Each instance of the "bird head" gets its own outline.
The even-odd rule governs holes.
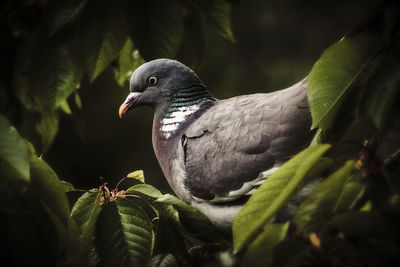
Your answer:
[[[119,109],[119,116],[122,117],[126,112],[134,107],[147,105],[156,108],[171,102],[176,93],[180,89],[198,86],[205,87],[201,80],[198,77],[191,69],[178,61],[167,59],[158,59],[146,63],[137,68],[130,78],[130,93]]]

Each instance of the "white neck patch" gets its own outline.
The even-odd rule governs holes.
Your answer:
[[[160,124],[161,124],[160,130],[166,139],[169,139],[172,135],[172,133],[176,131],[179,127],[180,124],[185,121],[188,116],[194,113],[200,109],[200,105],[198,104],[197,104],[189,106],[179,107],[178,110],[172,112],[166,117],[162,119]]]

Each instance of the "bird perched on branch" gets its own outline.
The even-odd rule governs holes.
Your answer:
[[[308,145],[313,135],[310,130],[311,118],[306,95],[307,80],[303,80],[289,88],[271,93],[263,93],[239,96],[221,100],[214,98],[200,79],[191,69],[175,60],[157,59],[141,65],[132,75],[130,82],[130,93],[119,109],[120,118],[131,108],[145,105],[153,107],[155,112],[152,133],[153,148],[159,163],[169,184],[178,197],[200,210],[217,226],[223,229],[230,229],[237,213],[249,197],[279,166]]]

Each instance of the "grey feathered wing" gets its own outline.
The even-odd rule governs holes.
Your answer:
[[[217,202],[232,201],[248,193],[260,184],[260,179],[266,179],[259,174],[279,165],[307,146],[314,134],[310,131],[311,119],[306,94],[307,81],[304,80],[287,89],[267,94],[260,94],[246,95],[218,101],[187,128],[182,138],[182,146],[184,150],[184,163],[186,174],[185,186],[197,199]]]

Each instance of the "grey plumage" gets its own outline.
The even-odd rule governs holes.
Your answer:
[[[183,148],[186,155],[185,165],[187,174],[193,178],[187,180],[185,184],[195,197],[210,200],[216,197],[226,197],[230,191],[238,190],[242,187],[243,183],[256,179],[260,173],[284,162],[308,144],[311,121],[308,112],[305,86],[307,82],[303,81],[291,88],[269,94],[260,94],[246,95],[218,101],[184,131],[185,144]]]
[[[128,109],[140,105],[151,105],[156,110],[153,125],[153,146],[158,160],[167,180],[178,197],[198,208],[209,217],[212,222],[223,228],[229,228],[235,216],[245,201],[263,181],[284,162],[308,145],[312,137],[311,120],[306,94],[307,83],[306,79],[286,89],[266,94],[245,95],[223,100],[217,100],[211,96],[199,78],[187,67],[177,61],[160,59],[145,64],[136,70],[131,79],[131,93],[120,109],[121,117]],[[157,84],[150,84],[150,77],[156,77]]]

